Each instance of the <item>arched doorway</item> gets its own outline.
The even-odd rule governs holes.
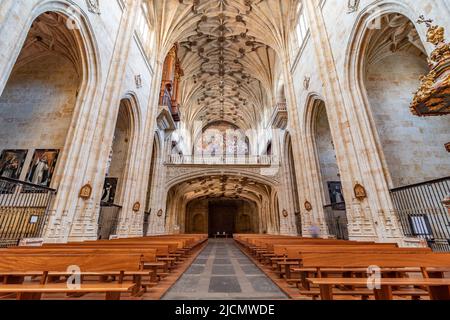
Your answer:
[[[359,72],[363,75],[362,84],[362,96],[367,99],[367,110],[370,114],[370,121],[383,167],[383,174],[405,235],[427,239],[429,246],[437,250],[450,250],[449,242],[450,236],[450,221],[447,211],[441,202],[448,192],[448,182],[441,178],[450,176],[450,162],[444,145],[448,142],[449,117],[416,117],[410,110],[413,94],[419,86],[419,78],[428,73],[427,53],[418,33],[413,21],[403,14],[391,12],[376,17],[380,28],[362,30],[366,44],[360,48],[360,55],[357,59],[360,66]]]
[[[74,129],[78,124],[79,107],[83,104],[88,70],[83,55],[85,47],[80,38],[80,30],[73,30],[67,27],[68,17],[61,13],[48,11],[38,15],[32,23],[0,97],[0,194],[14,194],[13,202],[1,196],[0,207],[8,209],[0,214],[0,240],[16,242],[19,238],[42,237],[47,219],[46,211],[50,204],[57,201],[50,202],[52,192],[48,188],[59,189],[64,172],[67,178],[72,176],[66,170],[68,155],[72,146]],[[66,195],[56,194],[58,199]]]
[[[77,45],[76,36],[73,31],[68,29],[66,25],[67,18],[59,13],[47,12],[37,17],[33,23],[4,90],[0,98],[0,151],[5,155],[15,153],[19,160],[19,166],[10,177],[47,187],[56,187],[60,178],[58,166],[61,155],[65,149],[66,140],[71,124],[76,104],[78,91],[82,82],[83,74],[80,51]],[[43,169],[36,173],[35,168],[40,161],[44,161]]]
[[[144,236],[148,234],[149,229],[150,217],[152,213],[152,207],[151,207],[153,199],[153,193],[155,189],[155,183],[157,183],[156,179],[157,175],[156,174],[155,169],[158,164],[159,144],[159,140],[158,135],[155,134],[153,143],[151,163],[150,168],[148,184],[146,202],[144,218],[144,223],[143,232]],[[153,212],[154,216],[158,212]]]
[[[249,177],[233,171],[229,173],[217,174],[203,174],[185,178],[181,177],[169,187],[167,199],[165,228],[167,233],[192,233],[199,228],[194,221],[194,217],[200,213],[203,217],[203,225],[202,230],[206,232],[253,233],[261,233],[278,234],[280,229],[280,223],[278,207],[278,197],[276,188],[264,177],[257,178]],[[197,217],[197,223],[201,217]]]
[[[218,234],[221,235],[225,234],[229,236],[235,233],[258,233],[258,220],[257,207],[255,203],[247,200],[226,198],[202,198],[194,200],[187,204],[186,211],[186,233],[206,233],[213,237]]]
[[[288,193],[288,199],[289,203],[293,206],[292,210],[295,215],[295,220],[296,230],[298,235],[302,235],[302,227],[301,214],[298,190],[296,171],[294,161],[292,143],[291,137],[288,133],[286,137],[285,148],[285,157],[284,170],[286,173]]]
[[[321,100],[317,99],[313,101],[312,120],[313,122],[312,131],[315,148],[315,152],[317,156],[317,160],[323,197],[325,219],[327,223],[329,234],[339,239],[348,239],[348,223],[346,213],[346,209],[340,172],[337,161],[335,149],[326,108],[325,103]]]
[[[401,14],[392,13],[380,16],[380,28],[366,31],[367,44],[363,52],[363,62],[364,86],[370,106],[370,110],[383,156],[386,177],[391,188],[396,188],[439,178],[450,175],[450,162],[444,146],[448,141],[450,121],[449,117],[423,118],[416,117],[410,112],[409,107],[412,100],[412,93],[416,91],[419,86],[419,77],[428,73],[427,55],[413,22]]]
[[[120,103],[119,108],[111,151],[107,168],[105,182],[101,200],[101,208],[98,223],[98,239],[109,239],[112,235],[116,234],[118,222],[121,213],[124,200],[125,188],[128,176],[128,168],[130,164],[130,159],[133,135],[133,113],[132,101],[129,99],[123,99]]]

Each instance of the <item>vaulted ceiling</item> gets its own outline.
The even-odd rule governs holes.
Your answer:
[[[216,121],[228,121],[245,130],[255,128],[261,122],[265,108],[273,107],[275,101],[276,83],[280,74],[280,56],[287,50],[291,16],[300,0],[148,0],[152,12],[159,40],[159,50],[166,55],[174,43],[179,43],[179,55],[184,73],[181,82],[181,121],[191,125],[196,121],[202,121],[204,126]]]
[[[76,37],[75,31],[67,28],[67,17],[53,12],[46,12],[36,18],[32,25],[17,61],[15,69],[33,60],[45,55],[60,55],[65,57],[72,62],[77,72],[81,77],[81,56]]]
[[[183,197],[185,204],[195,199],[214,198],[240,199],[244,198],[259,203],[264,198],[270,197],[271,187],[265,184],[253,180],[247,177],[239,176],[217,175],[197,178],[186,181],[174,187],[174,193]]]
[[[203,10],[203,16],[196,26],[195,33],[180,42],[180,57],[185,76],[182,82],[182,95],[184,99],[182,103],[187,109],[186,121],[201,121],[206,124],[220,120],[228,121],[244,129],[251,128],[251,124],[259,123],[262,108],[271,103],[271,94],[275,69],[276,55],[273,49],[249,34],[248,16],[252,13],[252,6],[226,0],[206,1]]]

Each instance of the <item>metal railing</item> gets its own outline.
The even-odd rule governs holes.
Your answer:
[[[17,246],[22,238],[41,238],[48,219],[48,208],[56,192],[55,190],[21,181],[8,178],[0,177],[0,247]]]
[[[439,179],[393,189],[391,191],[391,195],[405,236],[420,238],[426,240],[429,246],[435,251],[439,251],[450,252],[450,217],[448,212],[442,203],[446,196],[450,194],[450,177],[446,177]]]
[[[349,240],[348,227],[348,220],[346,215],[345,202],[340,203],[336,203],[324,206],[325,219],[327,224],[328,228],[329,235],[334,237],[340,240]]]
[[[244,155],[240,156],[226,155],[215,156],[195,155],[169,155],[166,161],[166,164],[173,165],[257,165],[268,166],[278,164],[279,160],[277,156],[271,155],[248,156]]]

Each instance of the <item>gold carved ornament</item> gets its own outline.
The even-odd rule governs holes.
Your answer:
[[[288,211],[284,209],[283,211],[283,215],[285,218],[289,216],[288,212],[286,212]]]
[[[139,212],[141,207],[141,206],[140,202],[136,202],[133,206],[133,211],[135,212]]]
[[[312,205],[309,201],[305,201],[304,205],[306,210],[309,212],[312,211],[313,208]]]
[[[413,114],[419,116],[437,116],[450,114],[450,44],[445,41],[445,30],[443,27],[432,25],[433,20],[426,20],[422,15],[417,23],[424,23],[428,26],[427,41],[435,46],[435,48],[429,57],[430,71],[428,74],[420,78],[421,83],[419,89],[415,94],[413,101],[410,108]]]
[[[90,199],[92,194],[92,187],[89,183],[85,185],[80,189],[79,196],[80,198],[86,200]]]
[[[361,184],[357,183],[354,188],[354,192],[355,198],[361,201],[367,198],[367,194],[365,188]]]
[[[163,211],[164,210],[160,209],[157,214],[158,217],[161,217],[163,215]]]

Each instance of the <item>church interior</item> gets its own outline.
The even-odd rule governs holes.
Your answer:
[[[450,300],[450,41],[450,0],[0,0],[0,300],[196,300],[200,299],[323,300]]]

